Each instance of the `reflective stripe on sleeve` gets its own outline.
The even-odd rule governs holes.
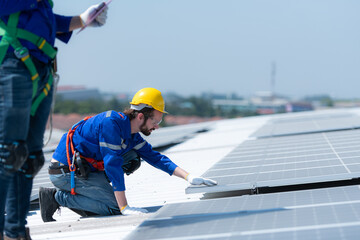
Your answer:
[[[143,142],[135,146],[134,147],[135,150],[138,150],[142,148],[146,143],[146,141]]]
[[[126,150],[127,146],[124,142],[124,139],[121,139],[121,145],[124,150],[125,148]]]
[[[110,149],[113,150],[120,150],[123,148],[119,145],[109,144],[110,143],[103,142],[99,142],[99,146],[101,147],[105,147]]]

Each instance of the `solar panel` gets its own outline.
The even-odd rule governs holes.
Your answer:
[[[246,239],[300,239],[359,239],[360,225],[360,191],[359,186],[340,187],[259,195],[247,195],[239,197],[224,198],[166,205],[158,211],[158,213],[144,222],[127,237],[128,240],[137,239]]]
[[[191,186],[186,189],[186,193],[197,193],[204,192],[206,193],[256,189],[305,184],[316,183],[333,183],[339,181],[349,180],[360,178],[360,130],[353,130],[351,131],[342,131],[311,134],[251,140],[245,141],[207,171],[203,176],[218,181],[218,186],[210,187],[199,187]]]
[[[352,129],[360,128],[360,117],[354,114],[347,113],[347,114],[339,112],[341,113],[323,114],[313,114],[309,116],[295,117],[289,117],[275,118],[270,121],[264,126],[255,132],[251,137],[255,137],[259,138],[266,137],[279,136],[299,134],[320,132],[341,130]]]

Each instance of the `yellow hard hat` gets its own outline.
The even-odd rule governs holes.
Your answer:
[[[142,104],[145,104],[163,113],[167,113],[165,110],[165,103],[160,91],[154,88],[143,88],[136,93],[130,103],[131,105],[136,105],[131,107],[137,110],[136,106],[138,106]]]

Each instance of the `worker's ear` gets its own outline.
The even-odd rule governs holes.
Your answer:
[[[138,113],[137,117],[139,121],[140,120],[143,120],[145,117],[143,113]]]

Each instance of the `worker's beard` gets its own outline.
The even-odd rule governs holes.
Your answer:
[[[154,129],[155,131],[155,128],[149,129],[146,127],[146,121],[144,121],[144,122],[140,127],[141,134],[142,132],[145,136],[149,136]]]

